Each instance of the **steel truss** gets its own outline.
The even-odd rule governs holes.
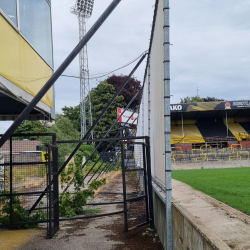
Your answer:
[[[80,114],[81,120],[80,119],[81,130],[81,138],[83,138],[86,133],[92,125],[92,114],[91,107],[90,88],[89,79],[88,60],[87,45],[85,45],[82,49],[79,54],[79,58],[80,78]],[[76,15],[78,17],[79,25],[79,39],[81,42],[82,38],[86,35],[86,23],[88,19],[91,15],[92,14],[84,9],[79,8],[79,4],[78,6],[76,2],[76,5],[71,8],[71,13]],[[93,130],[90,137],[93,139]]]

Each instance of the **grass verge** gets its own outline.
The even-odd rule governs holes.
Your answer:
[[[103,213],[104,211],[103,210],[93,209],[87,209],[83,211],[83,214],[92,214]]]
[[[241,211],[250,215],[250,168],[230,168],[228,169],[210,169],[188,170],[180,170],[172,172],[172,178],[180,181],[185,183],[189,185],[195,189],[200,191],[235,208]]]

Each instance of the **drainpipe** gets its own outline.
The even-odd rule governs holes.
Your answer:
[[[164,33],[164,110],[165,144],[165,174],[166,196],[166,219],[167,239],[167,243],[166,250],[173,250],[173,244],[172,221],[172,195],[171,172],[171,128],[170,105],[170,42],[169,37],[170,39],[169,12],[169,0],[163,0],[164,2]]]

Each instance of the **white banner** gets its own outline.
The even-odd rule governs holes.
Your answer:
[[[132,124],[133,123],[135,125],[137,125],[137,121],[138,113],[134,113],[134,115],[132,111],[127,111],[129,110],[125,111],[121,118],[117,121],[119,122],[123,122],[123,123],[127,122],[128,124]],[[117,118],[118,117],[122,114],[123,110],[124,109],[118,108],[117,109],[117,116],[118,114]],[[127,121],[128,119],[131,115],[133,116],[129,119],[128,123]]]

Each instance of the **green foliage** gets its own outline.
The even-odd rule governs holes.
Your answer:
[[[188,96],[182,99],[181,97],[181,102],[179,103],[193,103],[200,102],[204,102],[204,98],[201,98],[197,96],[189,97]]]
[[[70,120],[73,125],[74,129],[78,131],[79,132],[81,132],[80,119],[80,104],[78,105],[74,107],[66,107],[66,105],[63,109],[62,107],[63,115],[65,116]]]
[[[27,134],[28,133],[46,133],[47,131],[47,129],[44,124],[45,124],[44,122],[36,121],[23,121],[18,127],[15,132],[14,134],[18,134],[23,133]]]
[[[249,185],[250,167],[246,168],[240,168],[218,169],[212,169],[190,170],[180,170],[172,172],[172,178],[183,182],[188,184],[194,188],[223,202],[237,209],[250,215],[250,199],[249,201],[250,193]]]
[[[192,96],[194,97],[186,97],[182,99],[181,97],[181,102],[179,103],[190,103],[205,102],[221,101],[224,101],[224,99],[220,98],[211,97],[201,98],[197,96]]]
[[[205,97],[207,98],[204,98],[204,102],[208,102],[219,101],[224,101],[224,99],[222,98],[209,97]]]
[[[95,127],[94,132],[94,137],[97,138],[103,138],[103,137],[113,124],[117,118],[117,108],[122,108],[126,106],[128,102],[132,99],[134,94],[140,86],[140,82],[134,79],[128,85],[129,88],[123,90],[122,93],[115,100]],[[101,113],[116,92],[115,88],[119,87],[125,76],[121,76],[116,78],[112,77],[108,79],[111,81],[111,84],[105,81],[100,83],[94,90],[93,88],[90,94],[92,106],[92,119],[94,122]],[[74,128],[80,131],[80,105],[73,107],[65,107],[62,109],[65,117],[69,118]],[[99,147],[99,152],[106,148],[108,142],[104,142],[100,148]],[[119,129],[118,123],[114,128],[115,131]],[[110,137],[114,136],[114,132],[109,134],[109,138]],[[137,106],[137,100],[132,104]],[[139,100],[141,98],[138,96]],[[123,98],[126,96],[126,99]]]
[[[46,129],[48,133],[56,133],[57,139],[58,141],[63,140],[78,140],[80,135],[78,131],[74,128],[72,122],[66,117],[60,114],[56,114],[55,125],[50,128]],[[69,143],[65,144],[58,144],[58,150],[59,154],[58,158],[59,164],[59,168],[62,166],[65,161],[65,156],[67,156],[71,154],[71,153],[74,149],[76,145],[76,144]]]
[[[13,196],[12,199],[12,215],[13,223],[28,222],[33,222],[46,219],[46,214],[41,210],[39,210],[30,214],[29,212],[24,209],[18,196]],[[11,210],[10,205],[10,201],[9,197],[2,197],[1,200],[1,204],[0,204],[2,207],[0,211],[0,224],[9,224],[10,222],[10,212]],[[27,224],[13,226],[11,227],[18,228],[33,228],[37,227],[37,223]],[[42,202],[39,203],[42,204]]]
[[[96,89],[95,89],[90,93],[91,97],[92,107],[92,112],[93,120],[94,122],[101,113],[115,93],[115,90],[113,86],[104,81],[99,84]],[[117,108],[123,108],[126,104],[123,96],[118,96],[99,122],[98,123],[95,128],[95,138],[103,138],[103,137],[113,124],[117,118]],[[102,143],[102,145],[99,152],[103,150],[107,146],[108,142],[106,143]],[[118,130],[119,128],[118,123],[114,128],[114,130]],[[112,135],[108,136],[112,138]]]
[[[101,160],[99,161],[95,164],[95,162],[91,161],[88,162],[84,169],[84,173],[88,173],[90,170],[90,173],[95,173],[97,170],[97,173],[100,173],[104,168],[105,165],[106,167],[106,163],[103,163]],[[93,168],[91,171],[92,166]],[[100,170],[99,168],[100,166]]]
[[[58,140],[77,140],[80,138],[80,134],[74,127],[74,125],[72,121],[70,121],[68,117],[60,114],[56,114],[55,125],[50,128],[47,128],[44,126],[44,122],[36,121],[25,121],[19,126],[15,132],[15,134],[24,133],[24,134],[33,133],[56,133],[57,139]],[[59,162],[59,168],[65,161],[65,156],[70,155],[72,151],[73,151],[76,145],[77,144],[58,144],[59,156],[58,160]],[[40,136],[42,137],[30,137],[27,139],[36,140],[40,140],[43,142],[47,142],[48,137],[44,137]],[[24,138],[19,138],[22,139]]]
[[[103,210],[95,209],[88,209],[84,210],[83,214],[92,214],[103,213],[104,211]]]
[[[87,205],[87,199],[90,197],[94,197],[94,191],[98,189],[98,188],[106,183],[106,178],[99,181],[94,180],[89,184],[88,189],[83,190],[84,186],[83,178],[84,178],[82,167],[81,169],[82,164],[83,152],[79,150],[74,158],[74,162],[70,163],[67,169],[62,172],[60,177],[61,181],[61,188],[63,189],[65,184],[69,186],[72,179],[73,181],[75,192],[73,195],[69,191],[60,194],[59,206],[60,206],[60,216],[72,217],[80,214],[84,214],[83,206]]]
[[[47,132],[47,128],[45,126],[45,122],[37,121],[23,121],[18,127],[15,131],[14,134],[23,134],[40,133],[45,133]],[[30,140],[39,140],[39,137],[35,136],[30,136],[29,138],[23,137],[16,137],[15,140],[29,139]]]
[[[91,154],[94,150],[95,148],[95,144],[87,145],[89,144],[83,143],[79,149],[79,150],[84,154],[82,155],[86,157],[86,161],[87,159]],[[91,158],[91,161],[97,161],[99,157],[98,151],[97,150]]]

